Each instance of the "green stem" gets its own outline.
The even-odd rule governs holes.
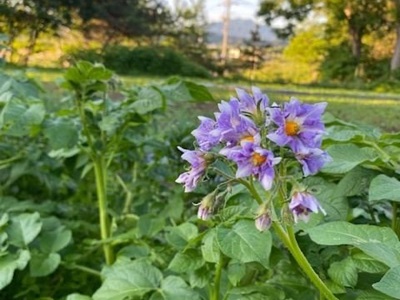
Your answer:
[[[101,272],[100,272],[96,270],[85,266],[74,264],[70,265],[66,263],[62,262],[61,264],[67,268],[68,269],[74,269],[79,270],[84,272],[95,276],[101,278]]]
[[[20,159],[21,157],[22,159],[22,155],[19,154],[15,156],[7,159],[1,160],[0,161],[0,166],[2,166],[10,163]]]
[[[383,150],[380,146],[373,142],[364,141],[364,143],[371,146],[380,154],[383,161],[388,163],[396,170],[400,170],[400,166],[397,162],[392,159],[390,155]]]
[[[287,231],[291,246],[291,252],[293,256],[302,269],[313,283],[317,287],[321,294],[323,294],[325,298],[329,300],[333,300],[338,299],[334,295],[320,278],[316,273],[311,266],[301,250],[297,242],[292,226],[287,226]]]
[[[110,222],[107,213],[107,208],[108,204],[107,201],[106,178],[106,170],[104,164],[104,160],[100,157],[94,160],[94,167],[96,183],[96,188],[98,201],[99,215],[100,228],[101,238],[102,241],[109,239],[111,235],[110,232]],[[113,250],[111,245],[107,243],[103,243],[103,248],[106,264],[109,265],[114,262],[114,255]]]
[[[324,297],[329,300],[333,300],[337,299],[329,289],[319,277],[312,268],[307,259],[302,252],[299,246],[295,237],[293,229],[291,226],[287,226],[287,233],[280,223],[273,221],[272,225],[276,233],[280,239],[295,259],[296,261],[308,277],[317,288]],[[244,180],[239,181],[246,186],[258,204],[262,204],[262,199],[252,184]],[[280,190],[281,198],[285,198],[285,193],[283,188]],[[270,209],[273,209],[272,205]]]
[[[220,291],[220,287],[221,277],[223,266],[223,255],[224,254],[220,253],[220,257],[219,261],[216,265],[216,269],[214,281],[214,286],[212,291],[210,300],[219,300]]]

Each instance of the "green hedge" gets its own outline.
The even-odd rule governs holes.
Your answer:
[[[92,49],[86,50],[78,49],[71,52],[70,56],[73,61],[80,60],[85,60],[93,62],[101,62],[108,68],[122,75],[128,75],[143,74],[169,76],[170,75],[178,75],[192,77],[200,77],[205,78],[210,77],[209,71],[205,68],[191,61],[186,57],[180,53],[170,48],[164,47],[141,47],[131,48],[123,46],[112,46],[105,49],[102,54],[99,50]]]

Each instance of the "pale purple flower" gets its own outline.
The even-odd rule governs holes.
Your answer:
[[[252,96],[245,91],[241,89],[236,89],[240,103],[240,108],[242,112],[246,112],[251,114],[255,116],[259,115],[260,113],[263,114],[268,106],[269,101],[268,97],[264,94],[263,94],[259,88],[253,87],[252,86],[252,90],[253,96]]]
[[[258,133],[258,129],[254,122],[249,118],[241,114],[239,101],[236,99],[232,99],[228,102],[222,101],[218,106],[221,112],[215,114],[217,122],[217,126],[221,139],[221,141],[226,142],[228,147],[232,147],[238,145],[244,140],[253,142],[257,142],[255,138]]]
[[[255,225],[258,230],[262,232],[263,231],[267,230],[271,227],[272,221],[269,214],[267,213],[263,213],[257,217],[255,221]]]
[[[296,99],[292,98],[289,103],[285,103],[283,110],[279,108],[271,108],[269,109],[272,122],[278,125],[278,129],[274,132],[267,135],[268,138],[280,146],[288,145],[293,149],[301,147],[318,148],[321,146],[322,138],[325,128],[321,118],[327,104],[326,102],[309,105],[311,104],[302,104]]]
[[[261,147],[250,142],[246,142],[239,146],[229,149],[225,149],[221,154],[225,155],[228,159],[232,160],[237,163],[237,167],[236,178],[241,178],[246,177],[251,175],[255,175],[260,182],[263,187],[267,190],[271,189],[273,181],[275,174],[274,170],[274,166],[280,162],[281,158],[275,158],[272,152],[262,148]]]
[[[209,151],[210,150],[219,143],[220,137],[219,132],[216,128],[216,122],[213,120],[209,118],[201,116],[197,117],[200,119],[201,123],[198,128],[192,131],[192,135],[196,138],[198,144],[201,150],[205,151]]]
[[[205,153],[201,151],[196,150],[190,151],[192,150],[187,150],[180,147],[177,148],[184,153],[180,156],[185,160],[189,162],[192,168],[187,172],[182,173],[176,180],[176,182],[184,184],[185,192],[191,192],[196,188],[199,181],[204,174],[207,166],[207,163],[205,159]]]
[[[300,219],[307,223],[309,220],[309,214],[313,212],[316,213],[320,211],[325,215],[326,213],[319,203],[317,199],[311,194],[306,192],[301,192],[297,191],[294,192],[290,203],[288,208],[292,211],[296,224]]]
[[[302,166],[304,176],[314,175],[323,167],[325,163],[330,162],[331,158],[326,152],[318,148],[307,148],[303,146],[292,150],[295,152],[295,156]]]

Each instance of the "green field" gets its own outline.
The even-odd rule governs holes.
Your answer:
[[[319,102],[324,101],[328,102],[328,106],[327,111],[339,118],[356,123],[370,124],[389,132],[400,131],[400,125],[398,121],[398,116],[400,116],[400,95],[392,93],[380,93],[362,90],[355,90],[324,88],[304,86],[271,84],[256,83],[255,85],[262,89],[269,97],[272,102],[286,101],[291,97],[295,97],[305,102]],[[237,81],[238,82],[219,79],[211,80],[198,79],[192,81],[206,85],[213,94],[215,101],[226,100],[235,95],[235,88],[238,87],[248,89],[253,85],[251,82]],[[44,87],[58,93],[58,87],[51,83],[62,77],[62,71],[55,69],[27,69],[27,75],[43,83]],[[150,84],[154,82],[161,82],[167,79],[162,77],[140,76],[121,76],[122,82],[126,85],[137,85]],[[211,115],[216,108],[215,105],[202,105],[196,105],[196,111],[200,114]]]

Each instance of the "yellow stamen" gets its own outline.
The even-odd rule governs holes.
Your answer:
[[[254,142],[254,136],[248,135],[243,137],[242,137],[240,141],[241,142]]]
[[[293,136],[297,134],[300,130],[300,126],[297,122],[293,121],[286,121],[285,124],[285,133],[289,136]]]
[[[252,154],[251,161],[254,166],[259,166],[264,163],[267,159],[265,156],[263,156],[260,154],[256,152],[255,152]]]

